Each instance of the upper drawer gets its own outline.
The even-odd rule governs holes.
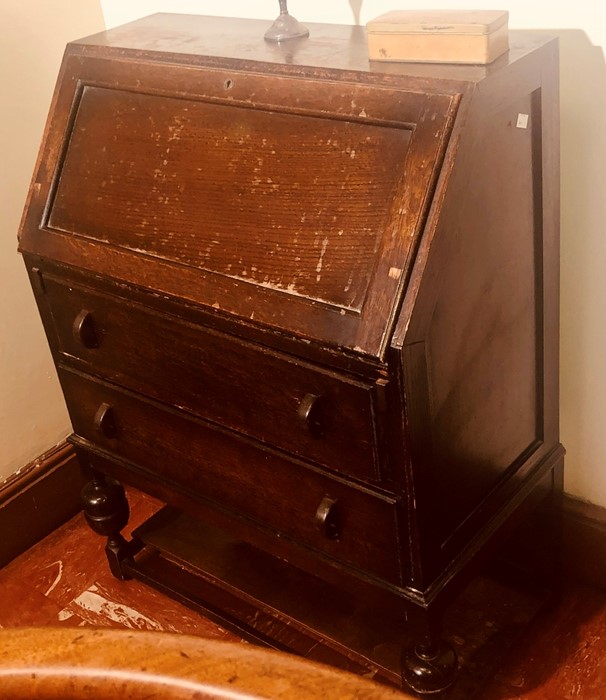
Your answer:
[[[145,60],[111,61],[67,55],[21,236],[22,250],[182,299],[300,337],[374,357],[385,357],[395,312],[399,306],[430,203],[458,100],[454,95],[424,93],[402,85],[372,85],[347,73],[329,81],[324,71],[309,69],[297,78],[266,74],[261,64],[249,73],[236,61],[233,70],[163,64],[160,70]]]
[[[72,358],[85,362],[87,370],[144,394],[338,471],[367,480],[378,479],[378,461],[374,414],[378,388],[371,383],[365,383],[313,367],[241,340],[163,315],[120,298],[69,285],[51,277],[45,277],[46,294],[58,338],[59,350],[72,362]]]
[[[164,409],[160,405],[76,372],[60,368],[59,373],[76,434],[87,442],[90,450],[102,449],[163,481],[245,517],[323,552],[330,557],[397,584],[400,580],[400,566],[397,501],[394,497],[352,484],[281,456],[225,431],[214,429],[177,411]]]

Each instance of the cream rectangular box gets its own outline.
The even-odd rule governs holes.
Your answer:
[[[462,10],[395,10],[384,14],[370,21],[366,25],[370,60],[483,64],[490,63],[509,49],[508,26],[508,11]]]

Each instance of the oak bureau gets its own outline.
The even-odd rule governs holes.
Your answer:
[[[439,691],[453,680],[457,655],[441,638],[440,619],[450,599],[489,551],[529,514],[557,500],[565,454],[558,439],[558,69],[556,41],[512,31],[510,52],[488,66],[368,63],[364,28],[310,24],[311,38],[278,45],[264,42],[265,21],[159,14],[67,45],[20,233],[20,243],[73,423],[72,443],[90,480],[82,496],[92,529],[106,536],[111,569],[119,578],[138,577],[225,620],[253,639],[287,649],[286,631],[319,639],[351,659],[364,661],[384,677],[426,693]],[[129,516],[121,481],[144,490],[169,505],[127,541],[120,534]],[[382,658],[382,636],[413,642],[400,659]],[[238,618],[230,599],[257,612]]]

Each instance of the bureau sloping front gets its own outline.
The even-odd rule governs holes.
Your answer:
[[[117,64],[107,58],[68,52],[57,99],[21,239],[21,250],[41,253],[67,264],[76,265],[172,296],[285,333],[376,357],[383,357],[431,199],[458,101],[456,96],[369,85],[353,80],[346,85],[312,75],[296,78],[193,66],[182,72],[173,65],[151,65],[143,61]]]

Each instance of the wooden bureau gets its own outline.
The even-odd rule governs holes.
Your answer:
[[[444,608],[490,550],[531,512],[554,502],[561,489],[563,453],[558,436],[558,49],[555,41],[512,32],[512,49],[489,66],[369,63],[363,28],[312,24],[310,38],[276,45],[263,42],[263,21],[160,14],[67,45],[20,233],[20,243],[73,422],[72,442],[91,481],[84,491],[85,512],[93,529],[106,536],[111,570],[121,578],[136,576],[226,620],[249,637],[283,648],[279,630],[289,625],[376,669],[379,675],[427,693],[445,688],[453,680],[457,657],[439,633]],[[120,480],[144,490],[170,505],[126,542],[120,534],[129,516]],[[210,586],[275,620],[274,633],[206,598]],[[400,634],[415,641],[400,663],[381,659],[377,637]],[[352,620],[367,619],[355,633],[332,622],[328,594],[348,600]]]

